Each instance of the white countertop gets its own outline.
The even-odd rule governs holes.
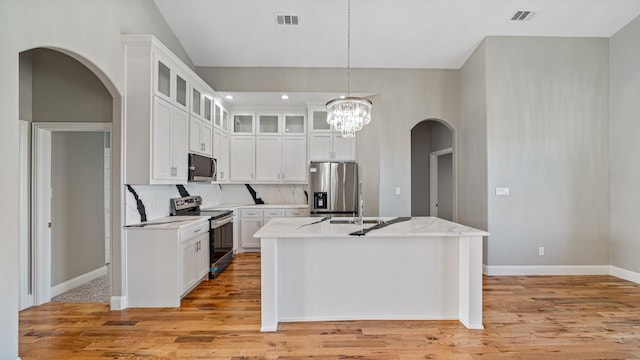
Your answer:
[[[169,216],[145,222],[138,223],[125,226],[126,229],[131,230],[143,230],[147,229],[160,230],[173,230],[203,222],[203,223],[208,222],[211,216]]]
[[[298,217],[294,218],[274,218],[254,234],[254,238],[283,238],[304,237],[308,238],[315,237],[349,237],[350,233],[360,230],[362,226],[355,224],[331,224],[327,221],[318,222],[323,218],[315,217]],[[365,237],[413,237],[436,236],[489,236],[488,232],[434,217],[413,217],[406,221],[395,223],[366,233]],[[397,219],[394,217],[379,218],[387,221]],[[371,228],[375,224],[364,224],[364,229]]]
[[[212,207],[203,208],[202,210],[224,210],[249,209],[275,208],[294,209],[308,209],[308,204],[227,204],[225,205],[219,205]]]

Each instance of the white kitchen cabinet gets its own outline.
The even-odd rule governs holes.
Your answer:
[[[173,226],[169,224],[153,226],[125,228],[126,270],[127,302],[129,307],[179,307],[181,298],[189,292],[203,280],[208,278],[209,234],[209,221],[204,218],[185,225],[179,225]],[[207,261],[203,262],[206,255]]]
[[[238,243],[240,252],[255,251],[259,251],[260,247],[259,239],[252,238],[256,231],[269,222],[272,218],[293,217],[305,217],[309,216],[309,212],[308,208],[303,208],[295,206],[290,208],[288,207],[282,207],[270,208],[267,204],[258,208],[242,208],[238,210]]]
[[[259,240],[252,237],[263,225],[263,210],[259,209],[239,209],[239,235],[241,251],[245,251],[247,249],[254,250],[259,249],[260,245]]]
[[[306,153],[307,147],[307,138],[304,136],[291,136],[282,138],[282,180],[285,182],[298,182],[307,183],[307,157]]]
[[[356,137],[352,138],[343,138],[340,133],[332,130],[326,120],[327,116],[325,110],[315,107],[309,107],[310,124],[309,143],[309,161],[356,161]]]
[[[187,182],[187,130],[188,126],[187,117],[187,113],[173,106],[167,102],[155,96],[153,104],[152,151],[151,150],[152,164],[152,182],[183,183]]]
[[[208,232],[203,232],[198,236],[182,240],[180,243],[180,296],[183,296],[196,286],[205,276],[208,276],[209,268],[209,239]]]
[[[217,182],[229,182],[229,136],[227,132],[222,130],[218,128],[214,128],[213,135],[213,156],[217,161]]]
[[[155,50],[152,55],[153,67],[153,94],[186,111],[188,110],[188,98],[187,94],[189,87],[189,83],[187,75],[183,72],[180,66],[167,55],[159,49]]]
[[[127,155],[124,171],[124,184],[183,184],[187,182],[187,155],[189,150],[211,156],[212,150],[211,122],[204,126],[190,128],[190,114],[206,123],[205,95],[209,97],[208,103],[212,105],[211,101],[214,91],[209,87],[187,66],[158,40],[149,35],[122,35],[125,58],[124,110],[123,129],[124,137],[123,150]]]
[[[213,157],[212,140],[212,125],[190,114],[189,127],[189,150],[192,152],[209,157]]]
[[[285,114],[283,117],[283,128],[284,134],[289,135],[306,135],[306,127],[305,116],[301,114]]]
[[[232,115],[232,129],[231,127],[232,134],[244,134],[242,135],[250,134],[255,134],[254,119],[254,114],[248,113],[237,113]],[[223,111],[223,117],[222,115],[223,123],[223,128],[224,126],[225,116]]]
[[[255,172],[256,176],[255,181],[273,182],[279,182],[282,178],[282,140],[280,136],[258,136],[256,139],[256,168]]]
[[[281,135],[281,122],[279,114],[262,114],[258,113],[256,118],[257,120],[257,135]]]
[[[231,181],[245,181],[247,182],[255,180],[255,136],[249,135],[245,136],[230,136],[230,151],[229,156],[230,161],[229,168]]]

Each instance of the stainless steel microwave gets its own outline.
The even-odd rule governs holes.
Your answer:
[[[188,153],[188,181],[193,182],[208,182],[217,180],[217,164],[216,159],[211,158],[204,156],[196,154]]]

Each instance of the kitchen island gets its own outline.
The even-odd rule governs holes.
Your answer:
[[[369,223],[363,225],[335,222],[315,217],[272,219],[253,236],[261,240],[261,282],[262,318],[261,331],[276,331],[279,322],[349,320],[458,320],[469,329],[482,329],[482,239],[486,232],[434,217],[384,218],[382,224]]]

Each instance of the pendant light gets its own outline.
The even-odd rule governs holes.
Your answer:
[[[351,0],[348,0],[347,13],[347,96],[331,100],[326,103],[327,115],[327,122],[337,131],[341,132],[341,136],[345,138],[350,138],[354,137],[356,132],[362,129],[362,127],[370,122],[371,118],[371,114],[372,102],[368,99],[350,96],[350,78],[351,74],[350,61],[351,37]]]

